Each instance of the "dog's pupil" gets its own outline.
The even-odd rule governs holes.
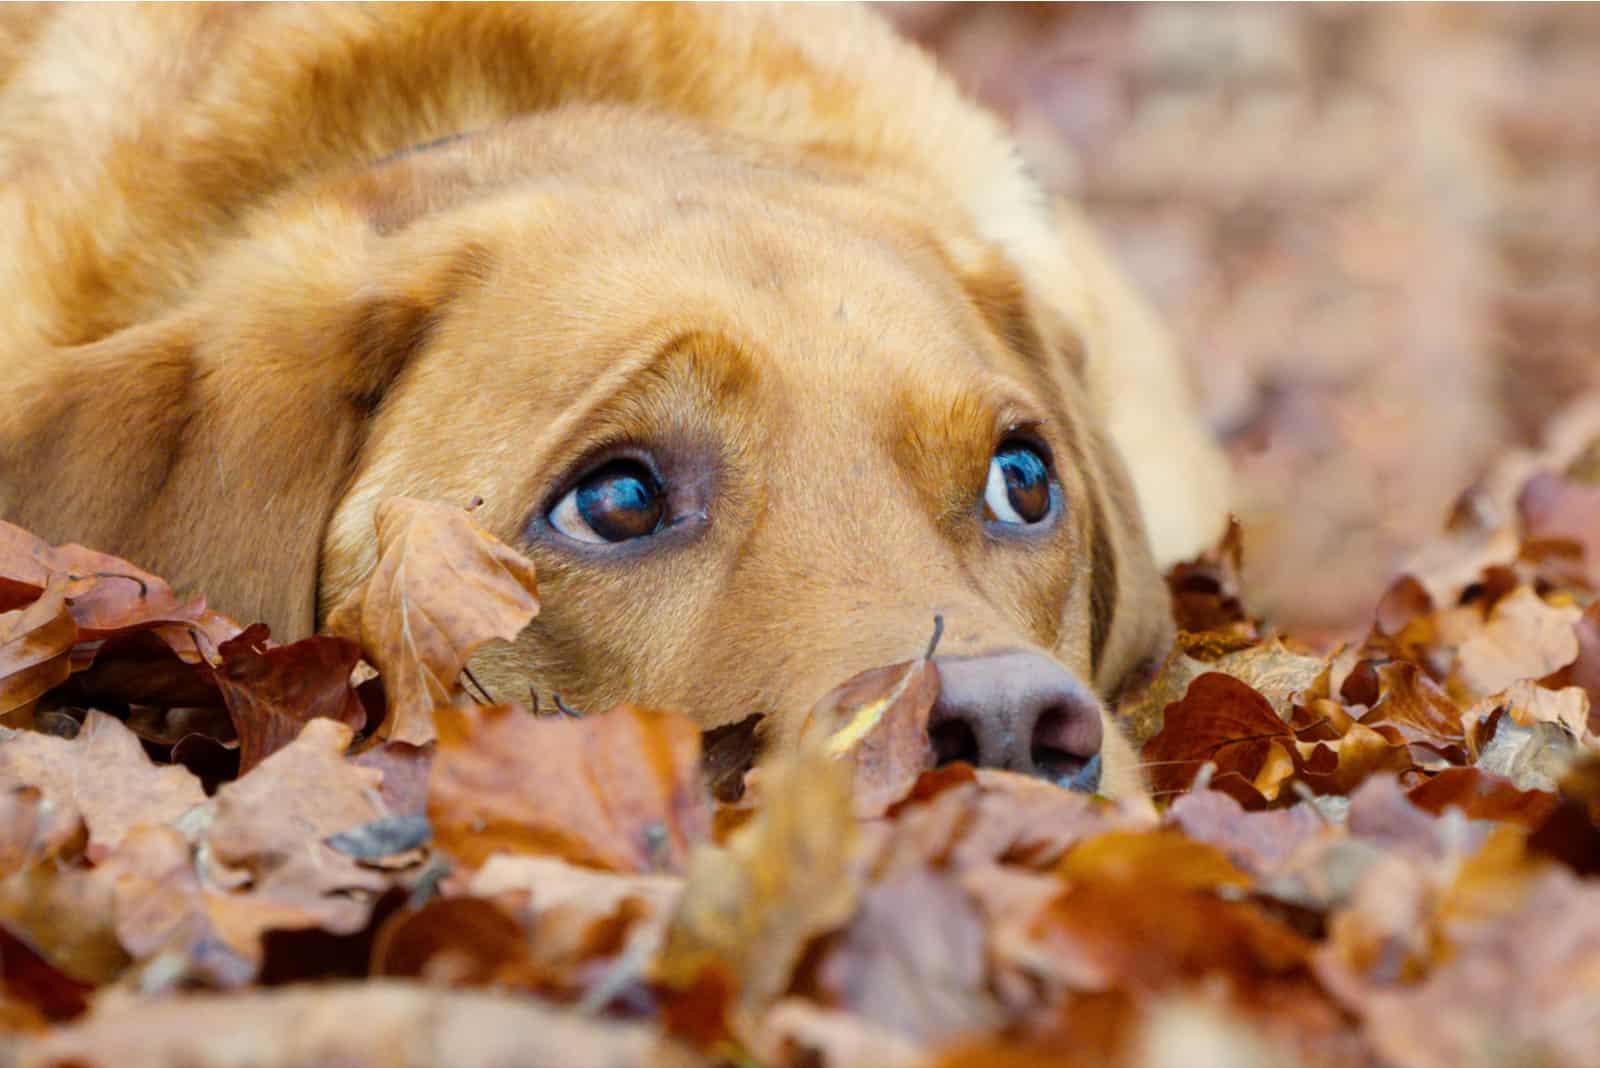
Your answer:
[[[1019,516],[1029,523],[1039,522],[1048,514],[1050,506],[1049,474],[1044,460],[1034,448],[1019,444],[1004,446],[996,455],[996,460],[1000,465],[1005,481],[1008,500]]]
[[[577,488],[576,503],[579,514],[595,533],[609,541],[621,541],[644,536],[654,532],[660,524],[664,509],[661,491],[652,474],[641,465],[630,461],[622,461],[607,466],[591,475]]]

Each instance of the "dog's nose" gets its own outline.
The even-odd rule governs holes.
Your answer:
[[[940,696],[929,717],[929,733],[939,765],[963,760],[977,766],[1009,769],[1043,777],[1072,788],[1093,791],[1098,787],[1102,738],[1100,707],[1094,696],[1073,675],[1047,656],[1029,652],[1011,652],[968,657],[935,657],[940,679]]]

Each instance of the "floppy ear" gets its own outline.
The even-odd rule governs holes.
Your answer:
[[[407,290],[351,299],[359,285],[318,286],[314,278],[273,286],[256,277],[236,298],[202,299],[166,319],[131,327],[89,345],[0,356],[0,370],[12,371],[6,409],[0,411],[0,516],[54,542],[75,541],[127,558],[243,622],[266,621],[280,641],[302,636],[314,629],[318,562],[324,527],[356,459],[372,411],[428,333],[439,278],[427,278]]]
[[[1141,662],[1164,651],[1172,632],[1170,601],[1147,535],[1144,516],[1123,456],[1104,427],[1105,415],[1098,407],[1088,378],[1093,372],[1091,345],[1105,340],[1079,329],[1061,310],[1034,298],[1002,255],[995,251],[962,278],[970,299],[1002,341],[1014,371],[1030,380],[1058,413],[1072,441],[1081,507],[1087,508],[1091,572],[1088,602],[1089,659],[1097,692],[1112,697]]]

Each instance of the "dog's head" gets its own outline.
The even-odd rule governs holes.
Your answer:
[[[544,612],[515,643],[483,653],[473,668],[497,698],[525,700],[531,688],[589,709],[626,699],[684,710],[709,728],[765,712],[769,747],[791,740],[812,702],[857,670],[918,655],[941,614],[943,695],[932,727],[941,754],[1066,777],[1104,744],[1100,702],[1167,639],[1166,602],[1124,471],[1081,380],[1080,341],[1064,315],[1037,302],[1001,251],[977,238],[958,207],[911,178],[782,156],[681,126],[604,112],[533,119],[292,193],[262,212],[189,303],[161,320],[31,362],[0,424],[0,511],[46,534],[120,552],[201,590],[230,615],[268,620],[282,639],[306,632],[374,565],[372,510],[388,495],[483,503],[479,520],[536,561]]]

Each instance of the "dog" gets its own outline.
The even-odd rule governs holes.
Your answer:
[[[536,562],[544,612],[516,641],[479,653],[473,671],[498,696],[553,691],[588,709],[628,700],[686,711],[708,730],[760,711],[766,751],[792,745],[811,703],[856,671],[918,655],[942,615],[941,695],[929,726],[938,757],[1077,781],[1100,755],[1102,792],[1137,790],[1132,754],[1104,708],[1171,640],[1161,566],[1208,545],[1225,521],[1225,465],[1194,411],[1170,343],[1070,206],[1053,207],[1027,177],[1003,128],[872,12],[855,8],[584,5],[27,7],[0,9],[0,327],[0,516],[54,541],[74,540],[133,560],[286,640],[307,634],[374,566],[373,510],[392,494],[481,505],[479,520]]]

